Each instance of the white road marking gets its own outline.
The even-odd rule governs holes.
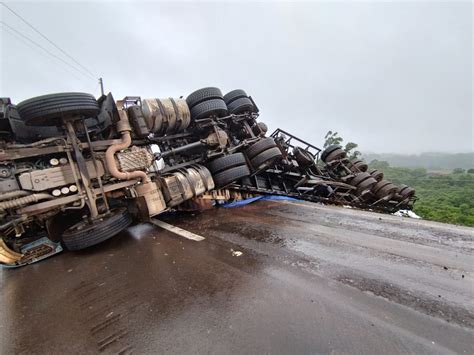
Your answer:
[[[190,240],[199,241],[205,240],[205,238],[201,236],[183,229],[164,222],[156,219],[151,219],[151,223],[166,230]]]

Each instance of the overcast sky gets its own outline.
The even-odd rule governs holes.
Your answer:
[[[269,125],[270,130],[280,127],[321,146],[327,130],[337,130],[345,139],[357,142],[363,151],[412,153],[431,151],[465,152],[474,150],[472,57],[473,7],[471,2],[395,2],[229,3],[170,3],[158,2],[128,3],[86,2],[65,3],[53,2],[7,2],[8,5],[96,75],[104,77],[105,87],[117,99],[127,95],[154,97],[184,96],[203,86],[219,86],[224,92],[237,88],[245,89],[255,100],[261,111],[260,119]],[[2,25],[0,30],[1,48],[0,96],[10,96],[16,103],[32,96],[65,91],[84,91],[99,95],[97,83],[15,36]],[[71,61],[0,5],[1,20],[66,60]]]

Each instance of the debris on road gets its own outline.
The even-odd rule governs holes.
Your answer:
[[[416,214],[416,213],[411,210],[400,210],[393,213],[394,216],[403,217],[407,217],[417,219],[421,219],[421,217]]]
[[[244,254],[240,251],[234,251],[232,248],[231,250],[232,256],[239,257],[242,255]]]

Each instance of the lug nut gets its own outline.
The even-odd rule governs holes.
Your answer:
[[[69,191],[72,192],[73,192],[73,193],[78,191],[78,189],[76,185],[72,185],[70,186],[69,187]]]
[[[61,195],[61,191],[58,189],[56,189],[52,191],[52,195],[56,197],[60,196]]]
[[[51,158],[53,159],[50,159],[49,163],[53,166],[57,166],[59,164],[59,160],[55,158]]]
[[[61,193],[65,195],[69,193],[70,191],[71,190],[67,187],[64,187],[61,189]]]

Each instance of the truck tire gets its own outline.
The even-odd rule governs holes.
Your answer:
[[[219,88],[213,87],[207,87],[195,91],[189,95],[186,99],[186,101],[190,109],[199,104],[203,102],[208,100],[219,99],[223,100],[223,96],[221,91]]]
[[[364,192],[363,191],[372,189],[372,187],[378,182],[372,177],[370,176],[364,180],[357,185],[357,191],[360,193]]]
[[[392,183],[390,183],[377,190],[379,191],[377,191],[375,194],[378,198],[384,198],[389,196],[393,196],[397,191],[397,186]]]
[[[321,159],[323,162],[327,162],[326,161],[327,156],[335,150],[337,149],[341,149],[343,148],[339,145],[329,145],[321,154]]]
[[[314,158],[311,153],[298,146],[293,149],[293,154],[299,166],[303,167],[307,167],[314,164]]]
[[[415,195],[415,190],[412,188],[406,185],[402,185],[398,190],[398,193],[404,198],[402,199],[411,198]]]
[[[363,173],[358,173],[352,180],[351,178],[350,184],[354,186],[358,186],[361,182],[371,177],[371,174],[370,174],[366,172],[361,172]]]
[[[384,173],[378,170],[374,170],[369,173],[378,181],[381,181],[383,179],[384,175]]]
[[[324,162],[327,164],[331,163],[332,161],[339,160],[346,158],[347,154],[343,149],[339,148],[338,148],[334,150],[326,156]]]
[[[365,172],[368,170],[368,166],[364,161],[360,160],[356,160],[351,162],[352,163],[352,167],[349,169],[352,171],[358,171]]]
[[[241,114],[247,112],[252,112],[254,108],[252,101],[248,98],[247,97],[243,97],[237,99],[232,102],[227,104],[229,114]]]
[[[234,101],[241,98],[248,98],[248,97],[247,93],[244,90],[238,89],[231,91],[224,95],[224,97],[223,97],[226,104],[228,105]]]
[[[257,171],[264,169],[269,166],[282,156],[282,154],[279,148],[278,147],[274,147],[260,153],[252,159],[251,160],[251,164],[253,168]]]
[[[220,173],[213,175],[214,182],[217,188],[221,188],[225,186],[242,178],[246,177],[250,175],[250,171],[247,165],[243,165],[235,167],[220,172]]]
[[[21,119],[26,125],[33,126],[55,126],[60,118],[68,116],[82,116],[86,118],[98,116],[100,110],[99,105],[94,96],[86,93],[60,93],[36,97],[20,102],[17,107]]]
[[[212,161],[208,165],[209,170],[212,174],[216,174],[224,170],[232,168],[237,166],[246,165],[247,163],[245,157],[243,153],[235,153],[218,158]]]
[[[120,208],[110,213],[112,214],[100,220],[98,220],[91,224],[84,221],[82,221],[68,228],[63,234],[62,239],[63,243],[67,249],[72,251],[84,249],[102,242],[111,238],[127,228],[132,222],[132,218],[126,208]]]
[[[255,143],[245,150],[245,153],[248,159],[252,159],[260,153],[266,150],[277,146],[273,138],[269,137],[268,138],[264,138]]]
[[[213,100],[208,100],[200,103],[196,105],[190,109],[192,119],[196,120],[209,117],[214,115],[220,117],[226,116],[228,111],[225,102],[221,99],[211,99]]]
[[[382,188],[390,184],[391,184],[391,182],[386,180],[381,180],[373,187],[372,192],[375,194]]]

